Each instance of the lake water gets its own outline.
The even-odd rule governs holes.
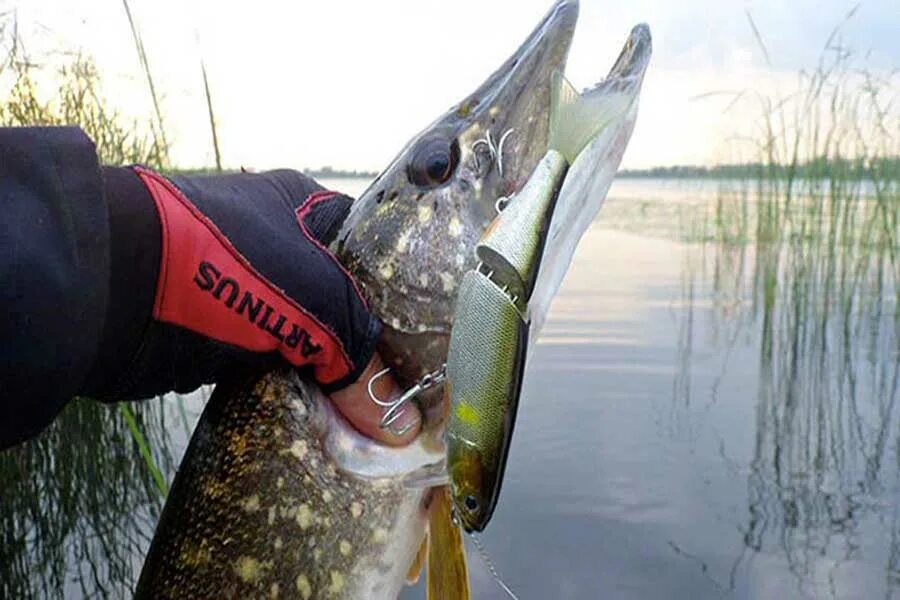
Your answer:
[[[521,598],[900,598],[900,417],[896,408],[900,375],[896,280],[889,280],[882,299],[858,298],[845,307],[805,286],[788,260],[777,271],[786,304],[758,293],[757,251],[751,247],[724,247],[696,241],[704,212],[721,188],[714,182],[623,180],[615,182],[601,217],[585,235],[530,362],[500,505],[488,530],[480,538],[501,576]],[[108,516],[92,516],[92,505],[60,508],[39,497],[54,482],[30,485],[31,502],[11,498],[23,488],[1,490],[6,528],[0,596],[101,596],[121,596],[138,568],[160,505],[144,475],[139,490],[95,507]],[[166,411],[142,415],[156,455],[170,478],[203,401],[197,393],[185,402],[165,399]],[[504,598],[475,547],[468,548],[474,598]],[[94,486],[123,494],[95,464],[102,454],[84,460]],[[119,431],[109,451],[135,463],[127,435]],[[79,438],[61,434],[55,446],[61,462],[78,449],[63,444]],[[355,195],[362,191],[364,181],[325,182]],[[38,473],[53,473],[60,465],[27,462]],[[424,598],[421,587],[405,591],[403,598]],[[68,522],[70,529],[54,534],[56,519]],[[67,496],[57,490],[51,496],[64,506]]]

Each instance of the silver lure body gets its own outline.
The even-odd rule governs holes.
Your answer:
[[[460,520],[467,531],[482,530],[490,519],[498,499],[515,420],[525,364],[530,319],[528,302],[538,273],[551,214],[568,166],[564,156],[550,149],[536,167],[531,177],[520,192],[511,198],[475,248],[479,266],[464,275],[460,288],[448,353],[447,374],[450,385],[451,408],[447,432],[449,470],[453,497]]]
[[[496,507],[518,407],[528,347],[534,345],[552,301],[571,262],[577,243],[600,209],[623,156],[636,120],[640,88],[651,54],[651,37],[647,25],[636,25],[605,81],[580,95],[566,82],[555,88],[551,109],[551,139],[555,128],[563,133],[555,140],[565,147],[565,156],[551,148],[536,167],[530,179],[489,228],[475,249],[479,267],[466,273],[458,294],[448,353],[447,372],[451,409],[447,433],[449,474],[456,513],[466,531],[483,530]]]

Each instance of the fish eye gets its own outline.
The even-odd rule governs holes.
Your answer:
[[[474,513],[478,511],[479,507],[479,501],[473,496],[469,495],[464,498],[464,503],[465,507],[470,513]]]
[[[451,140],[441,137],[423,139],[413,150],[412,157],[408,165],[407,172],[410,182],[421,187],[434,187],[442,184],[449,180],[455,170],[459,160],[460,151],[457,140]]]

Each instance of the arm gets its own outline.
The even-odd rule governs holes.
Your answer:
[[[0,326],[0,449],[35,435],[50,422],[82,384],[97,355],[109,296],[109,220],[102,192],[102,178],[93,145],[79,129],[16,128],[0,130],[0,303],[4,308]]]
[[[216,380],[238,366],[266,366],[279,359],[306,370],[345,407],[358,407],[360,375],[373,361],[380,323],[368,310],[353,281],[325,247],[349,208],[350,198],[325,191],[313,181],[293,171],[168,179],[145,169],[98,167],[91,142],[77,129],[4,130],[0,146],[5,155],[29,157],[24,161],[4,161],[0,190],[17,209],[4,215],[0,246],[6,284],[3,300],[19,299],[15,309],[7,311],[0,332],[4,362],[0,371],[0,448],[17,442],[43,429],[73,394],[111,401],[141,398],[172,390],[185,392]],[[366,420],[353,422],[365,432],[378,434]],[[79,184],[49,186],[68,178]]]

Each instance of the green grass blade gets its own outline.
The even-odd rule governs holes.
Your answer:
[[[168,488],[164,476],[155,461],[147,441],[138,425],[137,421],[133,412],[127,404],[123,403],[119,403],[118,405],[127,424],[131,433],[133,439],[137,445],[147,467],[154,479],[161,496],[165,497],[168,493]]]

